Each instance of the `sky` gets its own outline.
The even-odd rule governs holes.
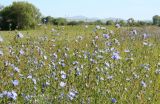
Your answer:
[[[12,4],[13,1],[26,1],[33,4],[39,9],[41,13],[45,16],[62,17],[84,16],[86,17],[93,18],[91,17],[104,18],[111,18],[109,17],[127,19],[133,17],[136,20],[151,20],[154,15],[160,15],[160,0],[0,0],[0,4],[6,6]]]

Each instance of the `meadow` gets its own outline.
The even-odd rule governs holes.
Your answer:
[[[24,104],[22,103],[31,104],[72,104],[110,104],[114,103],[119,104],[160,104],[160,31],[160,27],[151,26],[137,27],[121,27],[107,26],[103,27],[99,26],[48,26],[43,25],[36,30],[16,31],[0,31],[0,104]]]

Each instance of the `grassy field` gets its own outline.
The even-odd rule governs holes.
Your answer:
[[[119,104],[160,104],[160,27],[126,27],[122,28],[108,27],[105,29],[96,29],[96,26],[88,26],[88,28],[84,26],[62,26],[56,27],[48,26],[43,26],[36,30],[20,31],[0,31],[0,104],[6,104],[10,103],[21,104],[25,103],[38,104],[80,104],[110,104],[114,103]]]

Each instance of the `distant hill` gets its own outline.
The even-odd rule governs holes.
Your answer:
[[[86,21],[90,22],[95,21],[100,19],[98,18],[90,18],[83,16],[74,16],[72,17],[67,17],[65,18],[69,21]]]
[[[111,20],[115,21],[119,20],[123,20],[124,19],[116,18],[111,18],[113,17],[107,18],[100,18],[94,17],[90,18],[85,16],[75,16],[71,17],[67,17],[65,18],[69,21],[80,21],[93,22],[99,20],[103,21],[101,22],[106,22],[107,20]]]

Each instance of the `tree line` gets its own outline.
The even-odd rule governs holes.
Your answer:
[[[27,2],[22,2],[23,1],[19,2],[14,2],[10,5],[5,7],[1,5],[0,6],[0,29],[3,30],[7,30],[24,29],[33,29],[37,27],[39,25],[44,25],[42,24],[51,25],[88,25],[114,25],[118,23],[119,24],[122,26],[139,26],[152,25],[156,25],[160,26],[160,16],[157,15],[153,16],[153,22],[140,21],[136,21],[132,18],[129,18],[127,21],[123,20],[115,20],[117,21],[109,20],[105,21],[107,22],[102,22],[101,20],[93,21],[94,22],[80,21],[67,21],[67,19],[63,18],[55,18],[50,16],[44,17],[42,15],[38,9],[32,4]]]

